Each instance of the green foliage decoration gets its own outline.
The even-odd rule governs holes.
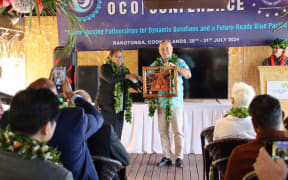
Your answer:
[[[131,123],[132,119],[132,114],[131,109],[133,101],[130,93],[128,90],[130,88],[130,84],[129,80],[126,80],[124,89],[125,91],[125,110],[126,110],[125,114],[125,118],[127,122]],[[114,92],[113,90],[114,98],[114,107],[116,114],[120,112],[121,104],[122,106],[121,98],[123,94],[123,93],[120,81],[119,83],[114,84]],[[127,67],[126,67],[123,63],[121,68],[117,67],[115,63],[113,63],[108,57],[108,60],[106,64],[108,64],[111,66],[113,73],[113,75],[118,76],[128,74],[130,73]]]

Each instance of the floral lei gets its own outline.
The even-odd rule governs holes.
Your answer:
[[[24,136],[18,135],[10,131],[8,127],[6,131],[4,131],[1,127],[0,130],[0,148],[2,151],[9,152],[14,152],[19,156],[24,159],[34,159],[39,158],[43,160],[48,160],[53,162],[57,164],[58,165],[62,165],[62,164],[59,159],[60,159],[61,153],[55,148],[48,146],[45,142],[41,143],[26,136]]]
[[[128,90],[130,87],[130,83],[127,79],[125,85],[125,108],[126,112],[125,113],[125,118],[127,122],[131,123],[132,115],[131,109],[132,105],[132,98],[129,91]],[[115,112],[118,113],[120,112],[121,103],[121,99],[123,92],[122,93],[121,83],[119,82],[114,85],[114,102],[115,100],[114,106]],[[106,64],[109,64],[111,67],[114,75],[118,76],[121,75],[129,74],[129,71],[127,67],[123,64],[122,65],[123,68],[121,69],[117,67],[115,63],[113,63],[109,58]]]
[[[229,115],[240,118],[245,118],[249,116],[249,113],[248,108],[244,107],[240,108],[235,108],[235,107],[233,108],[229,111],[228,111],[224,117],[227,117]]]
[[[150,100],[148,104],[149,110],[149,116],[152,117],[153,117],[157,107],[157,98],[150,98]],[[172,116],[172,97],[167,97],[166,115],[166,119],[169,121],[171,120]],[[178,57],[177,55],[173,53],[171,58],[171,62],[176,65]],[[162,66],[161,60],[159,56],[156,60],[155,66]],[[173,90],[175,86],[174,81],[174,74],[173,72],[171,77],[172,83],[172,85],[171,86]]]

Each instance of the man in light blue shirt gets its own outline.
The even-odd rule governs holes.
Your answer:
[[[184,60],[177,58],[176,64],[172,63],[172,59],[173,47],[170,41],[165,40],[160,43],[158,51],[161,56],[160,61],[162,66],[167,67],[171,67],[175,66],[178,73],[177,78],[178,97],[172,97],[172,109],[173,113],[172,114],[171,123],[174,135],[176,163],[176,167],[183,167],[183,150],[184,146],[183,125],[183,82],[182,77],[187,78],[191,78],[192,75],[187,64],[186,64]],[[159,166],[172,165],[171,157],[172,155],[171,149],[171,145],[169,137],[169,128],[170,122],[166,119],[166,115],[167,97],[159,97],[157,100],[158,105],[157,109],[158,117],[158,126],[160,134],[162,147],[163,155],[164,156],[161,161],[156,164]],[[150,66],[156,66],[157,64],[155,60]]]

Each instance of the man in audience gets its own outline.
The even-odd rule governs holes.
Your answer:
[[[265,140],[270,139],[288,139],[286,132],[279,130],[281,129],[281,125],[284,115],[281,110],[280,102],[275,98],[271,96],[267,95],[259,95],[254,98],[249,107],[249,113],[252,118],[253,125],[255,130],[257,134],[256,139],[246,144],[237,147],[233,151],[229,159],[227,167],[225,176],[225,180],[241,180],[246,173],[253,171],[253,164],[256,160],[259,150],[264,144]]]
[[[108,124],[104,123],[100,130],[96,132],[93,136],[93,138],[89,138],[88,141],[89,150],[93,156],[101,156],[113,159],[121,162],[121,163],[124,167],[113,179],[114,180],[125,180],[126,178],[126,166],[128,166],[130,162],[130,158],[128,153],[125,148],[122,144],[117,134],[112,126]],[[97,164],[96,166],[100,171],[104,168],[101,164]]]
[[[58,116],[57,121],[57,125],[54,136],[52,138],[48,143],[52,146],[57,147],[58,150],[62,152],[61,158],[64,166],[71,171],[75,180],[97,180],[98,176],[95,168],[88,148],[86,142],[86,140],[98,130],[102,125],[104,120],[102,116],[98,110],[93,106],[79,95],[76,95],[73,91],[68,81],[63,82],[63,83],[63,92],[65,97],[70,100],[74,103],[76,107],[69,107],[61,109]],[[28,88],[48,88],[55,93],[57,92],[55,84],[51,81],[45,78],[41,78],[32,83]]]
[[[72,180],[73,178],[71,173],[66,169],[56,164],[59,158],[57,150],[46,145],[46,142],[51,139],[55,130],[59,102],[57,97],[48,89],[29,89],[17,93],[13,99],[9,112],[9,119],[11,131],[6,129],[5,133],[1,128],[0,133],[0,179],[22,179],[61,180]]]
[[[79,90],[74,91],[74,93],[80,95],[82,97],[88,102],[92,104],[94,104],[92,102],[91,95],[90,97],[89,93],[82,89],[77,89]]]
[[[61,158],[64,166],[71,171],[75,180],[98,180],[98,176],[91,157],[89,150],[85,141],[98,130],[102,125],[104,120],[102,116],[95,107],[85,100],[81,96],[74,94],[68,81],[63,82],[63,83],[63,92],[66,98],[73,102],[76,107],[70,107],[62,108],[59,113],[56,120],[57,124],[54,136],[52,138],[49,142],[49,145],[56,147],[62,153]],[[57,94],[56,86],[53,82],[45,78],[41,78],[30,84],[28,88],[37,89],[47,88],[51,90],[54,94]],[[1,126],[5,129],[8,123],[7,119],[2,119]],[[7,116],[5,112],[3,117]]]
[[[253,127],[251,119],[248,112],[248,107],[255,94],[253,87],[241,82],[239,83],[235,83],[232,89],[232,103],[233,105],[231,110],[226,114],[224,118],[221,119],[216,121],[214,132],[213,140],[217,140],[227,138],[242,138],[255,139],[256,134]]]

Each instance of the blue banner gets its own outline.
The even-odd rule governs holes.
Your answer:
[[[115,48],[134,49],[148,47],[157,47],[161,40],[171,40],[175,47],[221,47],[266,45],[273,39],[277,38],[288,39],[287,25],[284,25],[281,29],[274,33],[271,32],[288,18],[279,16],[288,11],[288,8],[279,9],[288,4],[287,0],[231,0],[226,9],[170,9],[148,10],[144,9],[142,0],[73,0],[73,3],[67,5],[79,18],[86,28],[86,32],[90,38],[90,42],[82,31],[76,31],[77,39],[77,49],[82,50],[107,50]],[[59,44],[64,46],[68,37],[69,31],[68,23],[62,15],[57,14],[58,24]]]

